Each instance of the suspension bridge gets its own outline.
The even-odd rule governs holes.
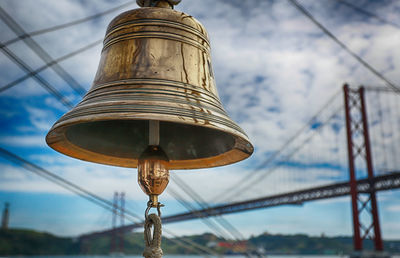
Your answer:
[[[223,215],[273,207],[284,205],[300,205],[306,202],[351,195],[352,209],[352,216],[348,219],[353,221],[354,250],[363,250],[363,239],[374,239],[375,250],[379,251],[383,249],[378,208],[379,202],[376,197],[377,192],[400,188],[400,100],[397,86],[383,77],[386,87],[350,87],[346,84],[301,128],[276,151],[268,156],[253,169],[246,172],[238,182],[225,189],[214,198],[212,207],[177,175],[173,175],[173,182],[192,199],[192,202],[185,201],[174,188],[169,189],[169,194],[177,199],[189,211],[162,217],[163,223],[175,223],[188,220],[200,219],[220,236],[221,226],[236,240],[244,239],[240,231],[222,217]],[[1,9],[1,19],[19,36],[1,44],[1,51],[24,71],[25,75],[1,87],[0,92],[8,90],[29,78],[33,78],[62,104],[70,108],[74,105],[39,74],[49,67],[66,82],[76,94],[83,96],[84,88],[58,64],[63,61],[99,44],[100,40],[95,41],[77,50],[55,60],[31,37],[78,24],[112,12],[132,3],[128,3],[100,14],[63,25],[28,33],[9,16],[5,10]],[[123,216],[132,223],[117,227],[115,222],[112,229],[88,233],[79,237],[82,241],[104,235],[118,235],[143,227],[142,217],[99,196],[1,147],[0,152],[2,156],[104,208],[119,216]],[[21,39],[44,61],[45,65],[36,69],[32,68],[7,47]],[[383,76],[361,59],[361,63],[381,78]],[[185,243],[194,246],[203,252],[211,252],[206,248],[199,246],[194,243]],[[208,218],[216,218],[215,223]]]
[[[230,188],[221,196],[225,196],[223,204],[201,209],[189,208],[188,212],[162,217],[163,223],[174,223],[187,220],[202,219],[251,210],[287,205],[298,205],[305,202],[350,195],[352,199],[354,230],[354,244],[355,250],[361,250],[363,239],[374,239],[376,250],[383,250],[376,197],[376,192],[400,188],[400,164],[397,156],[400,137],[400,95],[391,90],[379,88],[364,88],[352,89],[347,85],[343,86],[343,95],[337,94],[295,135],[276,153],[272,156],[255,171],[246,175],[235,185]],[[132,224],[99,232],[82,235],[81,239],[86,239],[111,234],[115,232],[127,232],[144,227],[142,222]],[[259,198],[226,203],[235,196],[239,196],[246,191],[253,191],[257,184],[263,185],[263,192],[272,192]],[[193,199],[199,203],[204,201],[198,196]],[[180,187],[185,188],[184,182],[178,179]],[[280,188],[269,189],[270,185],[276,185]],[[369,214],[369,219],[364,219],[363,213]],[[321,146],[328,154],[321,152]],[[377,146],[378,150],[374,150],[373,146]],[[367,112],[367,103],[370,105]],[[191,196],[195,195],[192,190]]]

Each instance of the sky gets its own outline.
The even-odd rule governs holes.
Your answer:
[[[169,187],[180,194],[196,208],[195,204],[177,185],[173,178],[178,176],[210,205],[260,197],[318,185],[347,180],[347,174],[341,88],[345,81],[355,88],[360,85],[385,88],[385,83],[361,65],[327,36],[286,0],[245,1],[233,0],[183,0],[175,9],[192,15],[206,27],[210,37],[212,52],[212,62],[219,96],[229,116],[241,126],[248,135],[255,148],[253,156],[242,162],[219,168],[171,172],[172,180]],[[0,146],[110,201],[115,191],[126,193],[126,208],[142,217],[147,199],[138,186],[136,170],[95,164],[74,159],[56,152],[46,145],[45,136],[56,120],[69,110],[31,78],[0,93]],[[10,202],[10,227],[28,228],[64,236],[71,236],[111,227],[111,213],[5,159],[0,156],[0,204]],[[300,0],[299,2],[339,39],[396,85],[400,85],[400,29],[354,10],[336,0]],[[288,234],[303,233],[311,235],[352,235],[350,200],[348,196],[296,205],[257,210],[223,216],[247,237],[266,232]],[[0,5],[27,33],[83,18],[115,7],[128,1],[86,0],[2,0]],[[380,102],[383,116],[372,117],[373,151],[377,174],[398,168],[398,155],[394,147],[400,143],[400,137],[394,134],[400,123],[398,115],[398,97],[393,95],[380,99],[372,94],[367,97],[370,103]],[[98,40],[102,40],[108,23],[120,12],[138,7],[133,0],[131,5],[115,12],[75,26],[32,37],[52,58],[56,59]],[[89,89],[97,69],[101,48],[101,44],[59,63],[85,90]],[[400,194],[399,189],[378,193],[383,239],[400,239]],[[351,3],[400,26],[400,1],[356,1]],[[82,99],[50,68],[38,74],[76,105]],[[0,87],[5,85],[26,74],[2,52],[0,58]],[[25,43],[19,41],[7,47],[34,70],[45,64]],[[212,231],[199,220],[164,225],[167,229],[178,235],[203,233]],[[165,205],[162,214],[169,215],[186,211],[167,190],[160,198]],[[301,133],[279,157],[277,162],[266,164],[266,160],[300,130]],[[1,40],[2,44],[17,36],[0,20]],[[331,99],[330,103],[317,117],[311,118]],[[320,127],[324,120],[330,120],[330,126]],[[233,186],[238,186],[236,191],[226,192]],[[289,154],[299,146],[299,151]]]

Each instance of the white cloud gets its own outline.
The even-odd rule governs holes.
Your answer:
[[[30,121],[37,131],[47,132],[51,127],[54,119],[53,113],[51,111],[37,108],[35,107],[27,107],[26,110],[28,111],[29,115],[29,119]]]
[[[21,135],[9,135],[7,136],[2,136],[0,139],[0,143],[3,145],[11,146],[24,147],[47,147],[46,143],[45,142],[45,138],[41,135],[29,135],[25,136]]]
[[[392,212],[400,212],[400,205],[392,204],[394,205],[390,205],[386,207],[386,210]]]

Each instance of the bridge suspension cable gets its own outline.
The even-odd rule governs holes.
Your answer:
[[[310,12],[309,12],[299,3],[295,0],[287,0],[293,5],[302,13],[308,18],[318,27],[330,38],[335,42],[343,49],[354,58],[362,65],[379,78],[385,82],[386,82],[386,85],[396,92],[400,94],[400,87],[396,85],[388,79],[371,65],[350,49],[332,33],[312,16]]]
[[[76,25],[95,19],[99,18],[103,16],[114,12],[124,8],[136,2],[134,1],[130,1],[128,2],[120,5],[102,12],[83,18],[62,24],[38,30],[28,33],[22,34],[15,38],[7,41],[3,43],[4,47],[9,45],[25,38],[31,37],[58,30],[62,29]]]

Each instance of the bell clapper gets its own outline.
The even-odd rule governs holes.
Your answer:
[[[169,171],[168,167],[169,159],[165,153],[159,145],[160,140],[159,133],[159,121],[149,120],[149,142],[148,146],[140,156],[138,162],[138,182],[143,191],[149,196],[149,202],[152,206],[150,207],[159,208],[158,196],[164,191],[169,182]]]
[[[140,156],[138,160],[138,182],[143,191],[150,197],[145,211],[144,236],[145,234],[146,247],[143,255],[147,258],[157,258],[162,256],[161,243],[161,209],[164,205],[158,201],[158,197],[164,190],[168,184],[169,180],[169,172],[168,167],[169,159],[165,153],[159,145],[160,139],[159,129],[160,126],[159,121],[149,120],[149,141],[148,146]],[[151,208],[157,208],[157,214],[149,214]],[[154,234],[152,239],[151,237],[151,229],[154,225]]]

